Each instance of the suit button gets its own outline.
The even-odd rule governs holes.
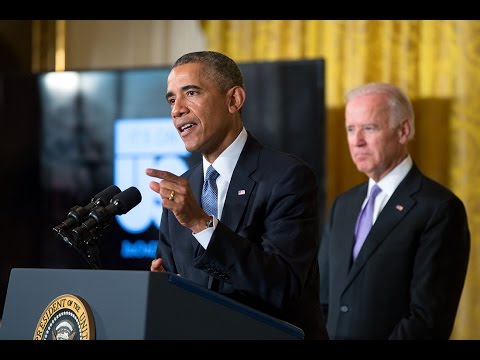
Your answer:
[[[340,307],[340,311],[344,313],[348,312],[349,310],[348,306],[344,305]]]

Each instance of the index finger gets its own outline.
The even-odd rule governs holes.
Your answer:
[[[164,179],[168,181],[174,181],[179,178],[178,177],[178,176],[170,172],[162,170],[157,169],[147,168],[146,170],[146,174],[149,176],[155,177],[160,179]]]

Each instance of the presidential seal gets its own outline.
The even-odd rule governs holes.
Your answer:
[[[47,305],[40,318],[36,327],[33,339],[36,340],[88,340],[95,339],[95,328],[92,314],[87,302],[80,297],[69,294],[65,294],[56,298]]]

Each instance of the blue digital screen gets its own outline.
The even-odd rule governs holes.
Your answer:
[[[115,218],[124,231],[130,234],[137,234],[146,232],[152,225],[159,229],[161,216],[163,211],[160,197],[149,188],[148,184],[153,179],[145,175],[145,168],[155,168],[169,171],[179,176],[189,169],[186,159],[192,155],[185,148],[170,118],[145,118],[143,119],[117,119],[114,123],[114,184],[123,189],[133,186],[137,187],[142,195],[142,202],[126,214]],[[132,241],[124,239],[121,243],[121,258],[154,258],[157,241],[153,239]]]

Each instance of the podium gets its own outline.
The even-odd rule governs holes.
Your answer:
[[[271,340],[300,340],[304,338],[303,330],[293,325],[251,308],[220,294],[204,288],[175,274],[144,271],[109,270],[45,269],[16,268],[11,270],[0,333],[0,340],[32,340],[40,318],[49,304],[56,298],[65,294],[77,296],[85,301],[90,308],[95,329],[95,338],[101,340]]]

